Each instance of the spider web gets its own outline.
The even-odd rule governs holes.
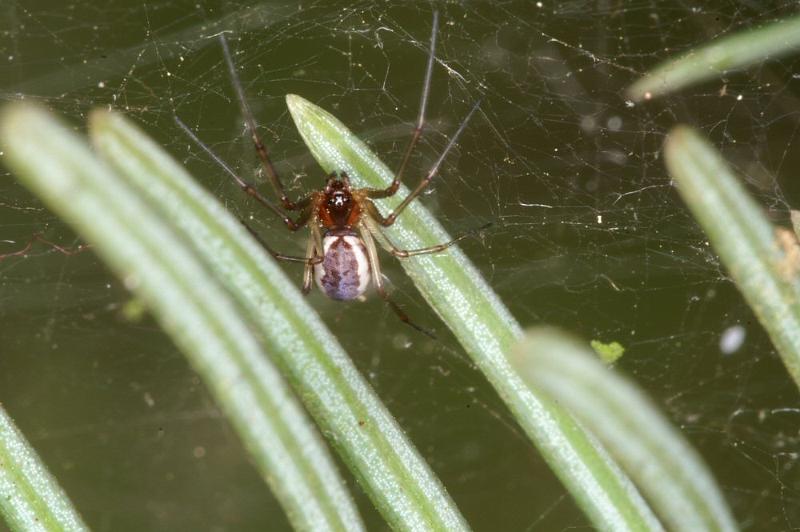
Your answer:
[[[783,224],[799,192],[797,138],[800,109],[796,56],[768,63],[645,105],[633,105],[622,97],[624,88],[655,63],[713,38],[794,14],[795,2],[636,2],[525,2],[443,3],[427,130],[411,162],[406,182],[413,184],[434,161],[472,102],[483,94],[482,107],[422,201],[456,234],[492,221],[493,227],[462,245],[522,325],[557,324],[590,339],[620,342],[627,350],[618,365],[648,390],[706,458],[744,529],[785,530],[799,528],[797,392],[766,337],[675,192],[659,157],[664,135],[673,124],[684,121],[702,129],[733,163],[769,216]],[[277,249],[302,254],[305,243],[247,198],[174,127],[171,117],[177,112],[217,152],[247,177],[258,171],[213,33],[227,29],[247,94],[280,174],[294,196],[320,187],[324,176],[301,142],[285,108],[284,94],[297,93],[329,110],[370,143],[389,165],[397,165],[413,126],[427,50],[431,8],[430,3],[153,1],[57,2],[9,0],[0,5],[0,99],[39,99],[83,130],[88,110],[108,105],[125,111]],[[0,255],[32,246],[26,255],[0,260],[0,397],[95,530],[280,530],[290,526],[196,376],[150,319],[138,316],[129,296],[89,251],[67,256],[33,236],[74,249],[81,241],[6,173],[0,183]],[[344,305],[312,293],[312,302],[431,465],[475,530],[559,530],[589,525],[499,400],[390,256],[381,263],[398,302],[423,326],[435,329],[441,338],[433,342],[402,325],[379,299]],[[386,527],[356,486],[353,490],[371,530]],[[300,269],[287,264],[299,283]]]

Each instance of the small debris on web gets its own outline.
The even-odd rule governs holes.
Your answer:
[[[783,257],[776,265],[779,274],[784,281],[791,283],[795,280],[800,272],[800,244],[794,232],[784,227],[775,227],[775,238],[778,245],[783,252]]]
[[[122,306],[121,313],[123,319],[131,323],[137,323],[142,321],[147,311],[145,303],[140,299],[136,298],[132,298]]]
[[[719,340],[719,347],[721,352],[725,355],[731,355],[740,349],[744,343],[746,336],[746,329],[741,325],[734,325],[725,329],[722,333]]]
[[[611,365],[624,355],[625,348],[619,343],[615,341],[610,343],[605,343],[598,340],[591,340],[590,345],[595,352],[596,352],[603,363],[607,365]]]
[[[89,244],[81,244],[74,248],[68,248],[61,246],[43,238],[42,233],[35,233],[27,243],[25,246],[18,250],[0,255],[0,262],[11,257],[27,257],[36,242],[40,242],[62,254],[68,256],[75,255],[82,252],[91,247]],[[3,240],[4,243],[14,243],[14,241],[8,240]]]

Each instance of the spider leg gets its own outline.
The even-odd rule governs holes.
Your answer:
[[[365,201],[367,216],[364,220],[370,230],[376,237],[386,251],[399,258],[407,258],[413,256],[438,253],[443,251],[460,241],[470,236],[478,234],[485,230],[493,224],[491,222],[487,223],[480,227],[468,231],[459,235],[447,242],[432,246],[410,250],[397,248],[386,235],[381,234],[379,228],[375,225],[381,223],[382,217],[374,204],[369,200]]]
[[[389,197],[393,195],[397,192],[403,174],[420,137],[425,123],[425,115],[430,88],[433,68],[434,64],[437,33],[439,16],[438,11],[434,11],[432,25],[428,60],[427,62],[417,121],[415,128],[400,165],[391,184],[385,189],[373,189],[369,191],[370,197],[379,198]]]
[[[316,223],[312,221],[311,228],[311,234],[309,237],[307,245],[307,255],[314,259],[315,262],[307,261],[304,267],[302,294],[308,294],[312,288],[314,269],[314,265],[323,261],[323,254],[321,244],[321,237],[319,229]]]
[[[255,187],[238,176],[211,148],[201,141],[187,125],[176,115],[174,119],[177,124],[189,138],[221,167],[237,184],[242,190],[280,217],[289,230],[295,231],[303,226],[297,224],[288,217],[286,213],[269,200],[259,193]],[[294,209],[305,208],[311,203],[311,197],[310,195],[293,204]]]
[[[409,316],[390,298],[384,287],[377,251],[372,233],[367,225],[359,225],[359,233],[365,245],[370,264],[372,278],[377,292],[396,314],[400,320],[418,331],[435,340],[436,336],[431,332],[419,326],[410,320]]]
[[[297,203],[288,199],[283,185],[272,163],[267,150],[258,134],[255,119],[246,98],[224,34],[220,32],[219,39],[232,83],[248,130],[263,168],[276,192],[284,208],[288,210],[294,210],[302,207],[301,203]]]
[[[276,259],[292,262],[302,262],[308,268],[322,261],[322,258],[315,255],[301,257],[280,253],[272,249],[266,241],[262,239],[260,235],[243,220],[239,220],[242,224],[261,245],[267,251]],[[306,209],[301,215],[295,223],[301,227],[307,224],[311,214],[311,209]]]
[[[401,212],[426,188],[438,171],[441,165],[448,153],[454,146],[458,139],[465,129],[468,122],[479,106],[481,100],[477,100],[462,122],[456,132],[450,140],[442,153],[428,172],[425,177],[411,193],[407,195],[399,205],[387,216],[380,221],[381,225],[386,226],[392,225]],[[376,198],[381,196],[372,196]]]

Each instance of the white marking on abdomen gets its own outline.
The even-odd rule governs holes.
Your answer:
[[[338,300],[349,300],[357,298],[365,292],[369,284],[370,278],[370,264],[365,246],[361,239],[351,231],[330,232],[323,237],[323,261],[314,267],[315,280],[320,289],[330,298]]]

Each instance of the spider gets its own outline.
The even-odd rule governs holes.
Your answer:
[[[433,334],[413,323],[406,314],[389,296],[384,286],[374,237],[382,227],[390,227],[408,205],[427,187],[479,106],[479,101],[475,103],[437,160],[417,187],[387,216],[382,216],[373,200],[391,197],[397,193],[401,179],[424,127],[426,109],[434,63],[439,12],[434,12],[429,51],[416,126],[392,183],[384,189],[353,188],[345,172],[334,172],[327,176],[324,189],[312,192],[296,202],[289,199],[268,154],[267,149],[259,137],[255,120],[246,98],[224,34],[218,36],[229,73],[247,129],[263,168],[280,200],[280,207],[265,197],[251,184],[238,175],[175,115],[175,121],[189,138],[212,158],[237,184],[243,191],[281,218],[288,230],[295,231],[309,225],[311,235],[307,244],[307,255],[300,257],[277,252],[243,221],[243,225],[275,259],[304,263],[302,292],[308,294],[314,280],[324,294],[335,300],[350,300],[362,298],[371,282],[380,296],[393,310],[402,321],[429,336]],[[414,250],[399,249],[386,238],[378,239],[391,255],[402,258],[441,252],[476,231],[471,231],[445,243]],[[300,211],[295,220],[288,216],[288,211]]]

